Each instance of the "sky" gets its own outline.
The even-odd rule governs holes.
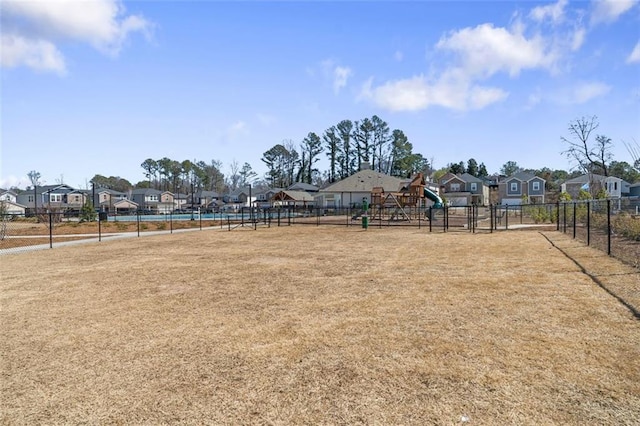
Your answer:
[[[436,169],[473,158],[494,174],[509,160],[524,168],[572,169],[573,165],[562,153],[569,123],[582,117],[598,116],[599,128],[595,131],[612,139],[614,160],[633,163],[625,143],[640,143],[640,4],[633,0],[536,2],[532,1],[276,1],[223,1],[3,0],[0,4],[1,43],[0,110],[1,141],[0,188],[27,187],[29,170],[38,171],[44,184],[62,183],[85,189],[93,175],[119,176],[135,183],[146,179],[140,164],[146,159],[221,161],[227,175],[232,162],[247,163],[262,177],[267,171],[262,154],[283,140],[300,144],[309,131],[319,134],[344,119],[359,120],[376,115],[406,134],[415,151],[431,161]],[[328,167],[324,153],[319,168]]]

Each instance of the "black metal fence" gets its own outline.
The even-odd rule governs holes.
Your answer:
[[[558,203],[558,213],[557,230],[569,235],[573,238],[581,241],[590,246],[594,247],[635,267],[640,269],[640,218],[638,205],[626,200],[607,200],[574,201],[570,202]]]
[[[68,217],[61,213],[47,212],[30,218],[16,215],[5,215],[0,222],[0,251],[18,251],[30,248],[50,248],[78,240],[101,240],[123,237],[138,237],[144,234],[180,232],[186,230],[221,229],[230,231],[240,228],[276,227],[298,225],[317,226],[321,225],[368,228],[410,227],[435,232],[459,232],[482,233],[537,227],[564,232],[636,267],[640,267],[640,218],[637,205],[611,200],[591,200],[591,201],[548,204],[516,205],[467,206],[438,208],[428,207],[370,206],[366,211],[361,208],[292,206],[261,209],[243,209],[227,213],[145,214],[138,212],[122,215],[100,214],[95,221],[81,223],[79,218]]]

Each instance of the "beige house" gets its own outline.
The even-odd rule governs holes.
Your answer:
[[[348,177],[319,190],[315,198],[316,205],[325,208],[342,208],[358,206],[362,205],[363,200],[371,201],[371,194],[375,187],[387,193],[396,192],[402,187],[406,180],[371,170],[366,163],[360,171]]]

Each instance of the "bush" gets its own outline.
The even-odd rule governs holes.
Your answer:
[[[625,213],[615,216],[612,221],[612,227],[615,234],[620,235],[631,240],[640,241],[640,219]]]

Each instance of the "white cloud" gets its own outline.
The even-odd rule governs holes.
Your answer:
[[[458,71],[454,70],[441,76],[438,80],[430,82],[422,74],[411,78],[387,82],[374,88],[372,77],[364,83],[359,98],[370,100],[378,106],[391,111],[416,111],[425,109],[431,106],[439,106],[460,111],[472,109],[481,109],[493,103],[500,102],[507,97],[508,93],[498,88],[486,87],[470,84]]]
[[[539,6],[532,9],[529,15],[532,19],[540,22],[549,19],[554,23],[560,23],[564,18],[564,9],[568,2],[568,0],[557,0],[559,2],[543,6]]]
[[[38,69],[47,69],[58,72],[64,62],[63,56],[56,44],[70,40],[89,44],[100,51],[113,56],[118,55],[130,33],[141,32],[148,36],[153,25],[143,17],[135,15],[125,15],[125,10],[120,0],[63,0],[29,1],[6,0],[2,2],[3,28],[2,47],[3,51],[11,44],[11,55],[2,55],[2,66],[10,67],[23,65]],[[33,61],[34,50],[40,52],[41,61]],[[58,58],[53,62],[44,58]]]
[[[524,69],[543,68],[552,69],[558,59],[557,55],[550,49],[542,36],[538,35],[528,38],[523,33],[523,28],[516,26],[510,30],[505,28],[495,27],[491,24],[483,24],[473,28],[468,27],[458,31],[451,32],[448,36],[441,38],[436,45],[438,49],[451,51],[457,54],[460,59],[462,66],[470,75],[488,77],[500,71],[505,71],[511,76],[516,76]]]
[[[635,46],[634,48],[626,60],[627,63],[636,63],[640,62],[640,40]]]
[[[36,70],[43,71],[52,71],[62,75],[66,72],[66,67],[64,59],[62,55],[55,45],[45,40],[34,40],[26,39],[17,35],[2,34],[0,41],[0,63],[5,67],[16,67],[21,65],[25,65]]]
[[[346,66],[339,65],[332,59],[327,59],[320,62],[320,67],[322,71],[322,75],[325,80],[330,83],[335,94],[338,94],[347,84],[348,80],[353,74],[352,69]],[[307,74],[312,77],[316,76],[312,68],[311,71],[307,70]]]
[[[346,86],[348,78],[352,75],[352,71],[349,67],[336,66],[333,72],[334,77],[333,84],[334,94],[338,94],[340,90]]]
[[[591,16],[591,24],[607,23],[611,23],[617,20],[620,16],[628,11],[638,3],[638,0],[592,0],[592,4],[593,8]]]
[[[579,104],[583,104],[595,98],[603,96],[609,93],[611,89],[611,86],[598,82],[584,82],[586,83],[581,83],[575,86],[572,93],[573,103]]]

